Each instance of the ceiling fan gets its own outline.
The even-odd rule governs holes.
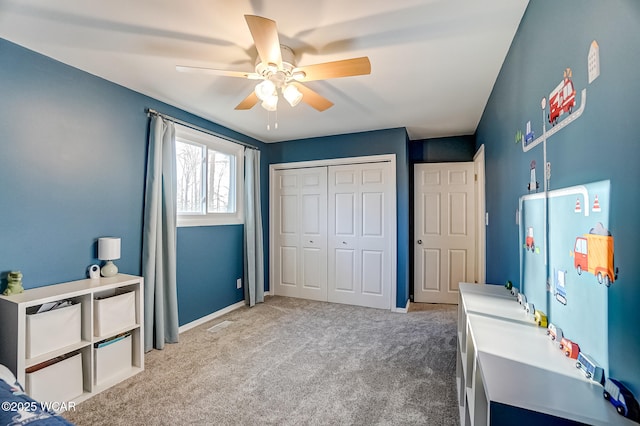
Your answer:
[[[268,111],[276,111],[278,101],[278,91],[292,107],[298,104],[301,100],[319,111],[323,111],[333,106],[332,102],[305,86],[302,82],[335,78],[370,74],[371,66],[368,57],[362,57],[297,67],[293,50],[289,47],[280,44],[276,23],[270,19],[253,15],[244,15],[253,38],[258,54],[254,72],[231,71],[178,65],[176,69],[182,72],[193,72],[224,76],[244,78],[261,81],[256,85],[255,90],[236,106],[235,110],[248,110],[261,101],[261,105]]]

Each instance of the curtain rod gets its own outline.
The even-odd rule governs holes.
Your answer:
[[[145,109],[147,115],[156,115],[166,119],[173,122],[195,130],[217,137],[228,141],[237,144],[244,146],[251,149],[259,150],[259,148],[251,144],[239,141],[218,133],[198,126],[192,124],[168,115],[157,111],[150,108]]]

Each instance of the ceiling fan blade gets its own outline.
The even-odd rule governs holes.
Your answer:
[[[235,107],[236,110],[246,110],[250,109],[254,106],[259,102],[259,99],[253,90],[250,94]]]
[[[295,85],[303,95],[302,101],[306,103],[321,112],[326,110],[334,105],[332,102],[305,86],[295,82],[289,83]]]
[[[305,77],[295,78],[299,81],[310,81],[344,77],[371,74],[371,66],[368,56],[350,59],[323,63],[299,67],[293,70],[294,74],[299,71],[304,72]]]
[[[191,73],[198,73],[203,74],[223,76],[244,78],[253,79],[258,79],[261,77],[257,74],[252,72],[235,71],[214,69],[209,68],[199,67],[185,66],[177,65],[176,70],[180,72]]]
[[[263,17],[252,15],[245,15],[245,19],[252,35],[258,53],[262,62],[269,64],[275,64],[278,68],[282,68],[282,58],[278,33],[275,21]]]

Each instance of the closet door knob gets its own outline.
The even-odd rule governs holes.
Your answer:
[[[417,243],[421,245],[422,244],[422,240],[418,240]]]

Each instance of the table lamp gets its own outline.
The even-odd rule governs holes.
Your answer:
[[[102,237],[98,239],[98,259],[107,261],[101,269],[101,275],[104,277],[110,277],[115,276],[118,272],[118,268],[112,261],[120,258],[121,239],[114,237]]]

